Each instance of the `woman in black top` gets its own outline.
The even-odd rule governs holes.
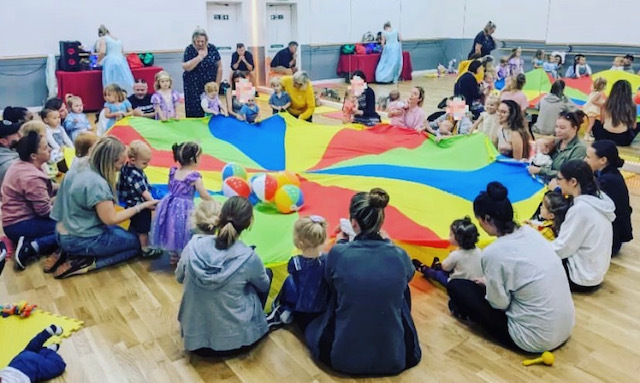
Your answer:
[[[476,119],[484,109],[482,105],[483,94],[480,86],[475,76],[474,76],[482,66],[481,60],[474,60],[469,66],[468,71],[461,75],[454,87],[454,95],[463,97],[470,110],[473,114]],[[476,105],[474,108],[474,102]]]
[[[623,166],[624,160],[619,157],[618,150],[615,143],[610,140],[601,140],[593,143],[591,147],[587,148],[586,161],[594,172],[600,187],[613,201],[615,205],[615,211],[616,217],[613,223],[613,240],[612,255],[616,255],[620,250],[622,243],[631,241],[633,237],[631,218],[632,209],[629,200],[629,192],[623,177],[618,169]]]
[[[380,116],[376,113],[376,101],[375,92],[368,86],[358,98],[358,110],[354,118],[354,122],[366,125],[367,126],[372,126],[381,122]],[[351,79],[357,76],[361,78],[366,84],[367,80],[365,75],[361,70],[357,70],[352,74]]]
[[[491,51],[496,48],[496,44],[492,36],[496,29],[496,26],[493,22],[489,21],[483,30],[477,34],[474,40],[472,48],[468,56],[468,59],[483,57],[491,54]]]
[[[208,43],[208,37],[205,30],[199,28],[194,31],[192,38],[192,43],[185,49],[182,67],[184,71],[183,78],[186,117],[204,117],[204,112],[201,106],[201,101],[200,97],[204,90],[205,83],[216,81],[219,85],[222,78],[222,68],[220,64],[221,56],[213,44]]]

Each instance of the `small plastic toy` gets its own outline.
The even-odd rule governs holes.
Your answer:
[[[545,351],[539,358],[524,360],[523,363],[524,366],[529,366],[535,364],[544,364],[548,366],[552,366],[554,364],[555,358],[553,354],[551,352]]]
[[[2,317],[5,318],[11,315],[17,315],[23,318],[26,318],[30,316],[32,312],[37,306],[33,304],[29,304],[25,301],[22,301],[17,304],[8,304],[2,307]]]

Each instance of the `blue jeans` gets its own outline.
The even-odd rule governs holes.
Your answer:
[[[57,233],[58,242],[61,248],[71,256],[84,257],[96,257],[96,269],[107,267],[127,260],[135,257],[140,253],[141,248],[138,236],[135,234],[127,231],[118,226],[106,226],[102,234],[91,237],[82,237]]]
[[[37,217],[10,225],[3,227],[5,233],[12,241],[17,242],[20,237],[24,236],[27,242],[35,241],[38,245],[39,253],[43,254],[47,254],[55,251],[58,247],[55,234],[55,229],[56,221],[48,217]]]
[[[442,286],[447,287],[449,277],[449,273],[443,270],[437,270],[430,268],[426,268],[425,267],[424,272],[425,277],[429,278],[436,281],[442,285]]]
[[[18,370],[27,375],[32,382],[52,379],[62,374],[66,368],[66,364],[60,355],[54,351],[43,347],[43,345],[51,336],[45,329],[32,339],[23,351],[14,358],[8,365]]]

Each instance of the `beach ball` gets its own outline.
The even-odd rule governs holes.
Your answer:
[[[278,182],[278,188],[279,188],[285,185],[294,185],[299,187],[300,185],[300,181],[297,175],[294,173],[290,171],[285,170],[280,172],[276,174],[277,184]]]
[[[247,181],[237,176],[232,176],[225,179],[223,183],[222,190],[224,196],[229,198],[234,196],[238,196],[248,198],[251,193],[251,189]]]
[[[287,214],[296,211],[300,210],[304,203],[303,193],[299,187],[295,185],[288,184],[281,187],[277,190],[275,195],[274,202],[278,210],[282,213]]]
[[[245,169],[241,166],[237,164],[233,163],[228,163],[223,167],[222,172],[222,179],[225,180],[230,177],[234,177],[232,176],[238,177],[245,180],[247,179],[247,173]]]
[[[275,196],[276,192],[278,188],[278,181],[273,175],[269,174],[261,173],[251,178],[250,185],[253,192],[259,200],[264,202],[268,202],[272,201]]]

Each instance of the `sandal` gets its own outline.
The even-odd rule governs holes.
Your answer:
[[[54,278],[59,279],[63,279],[75,275],[83,274],[95,269],[95,257],[77,257],[68,260],[59,266],[54,274]]]
[[[59,266],[66,262],[68,255],[65,251],[61,251],[59,252],[55,252],[45,259],[43,269],[43,273],[52,273],[56,271]]]

